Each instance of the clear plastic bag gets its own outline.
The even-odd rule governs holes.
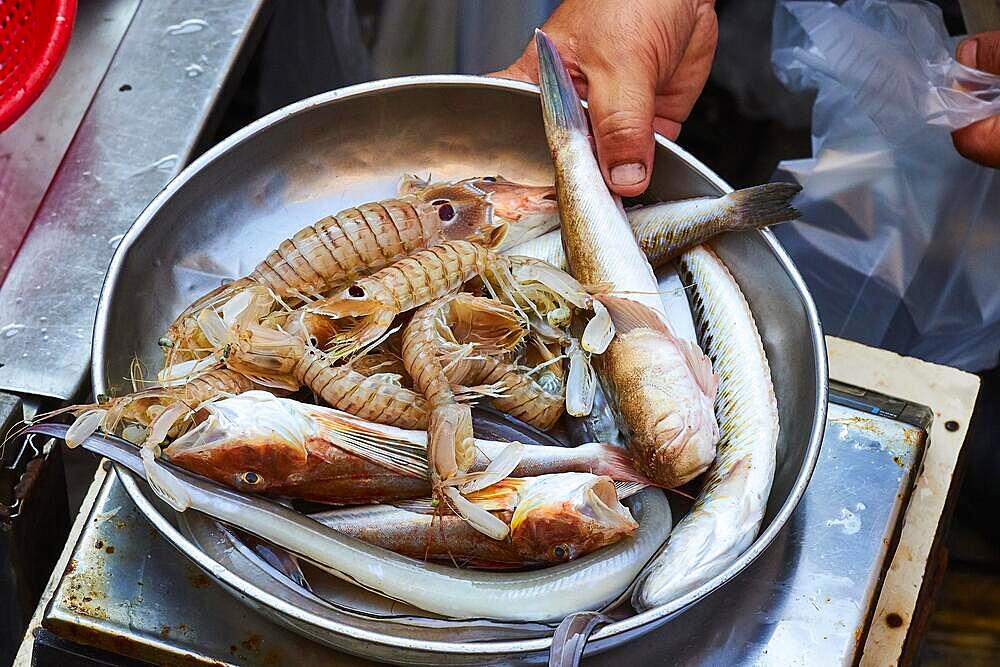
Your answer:
[[[797,264],[811,290],[827,333],[973,371],[997,366],[1000,349],[1000,172],[968,162],[954,150],[949,131],[1000,113],[1000,78],[963,67],[952,58],[956,41],[947,35],[939,9],[931,3],[877,0],[848,0],[844,3],[780,1],[775,11],[772,60],[779,78],[793,90],[817,89],[813,116],[813,158],[780,163],[779,178],[800,182],[804,190],[796,202],[804,220],[779,227],[776,233]]]

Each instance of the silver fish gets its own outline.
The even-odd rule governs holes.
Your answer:
[[[417,559],[451,561],[463,565],[502,569],[547,565],[569,561],[621,540],[638,527],[626,508],[619,502],[615,485],[609,477],[569,472],[526,478],[509,478],[489,488],[467,494],[468,500],[501,517],[510,527],[509,535],[503,540],[494,540],[473,529],[458,515],[436,513],[430,502],[402,503],[398,506],[375,505],[337,509],[310,516],[339,532]]]
[[[641,569],[658,550],[671,526],[670,509],[662,490],[647,488],[629,501],[631,513],[640,526],[632,536],[587,556],[539,571],[513,573],[464,570],[417,561],[339,533],[288,508],[262,498],[241,494],[163,463],[158,463],[175,484],[174,492],[186,494],[187,506],[258,536],[346,580],[389,597],[450,618],[486,618],[504,621],[558,621],[577,611],[599,609],[621,596]],[[91,435],[80,443],[83,447],[118,462],[145,479],[146,470],[133,445],[121,439]],[[64,439],[68,427],[60,424],[38,424],[25,430]]]
[[[656,277],[635,239],[620,204],[607,189],[587,135],[587,124],[578,95],[553,43],[540,31],[535,31],[539,58],[540,86],[546,134],[554,164],[562,223],[561,232],[569,266],[575,278],[588,285],[610,285],[610,293],[595,296],[608,310],[616,332],[609,346],[597,359],[597,371],[607,397],[616,413],[637,467],[660,486],[675,487],[703,473],[714,458],[719,429],[712,409],[717,383],[709,361],[697,347],[673,334],[661,301]]]
[[[633,604],[638,610],[665,604],[691,591],[726,569],[750,545],[758,534],[773,480],[779,426],[776,400],[765,351],[752,314],[736,281],[713,251],[703,246],[683,254],[677,264],[682,281],[690,286],[689,297],[699,337],[721,377],[715,408],[722,434],[718,456],[707,474],[707,481],[688,515],[677,524],[665,547],[642,577],[633,594]]]
[[[626,215],[635,236],[647,259],[654,268],[662,266],[686,250],[706,242],[723,233],[757,229],[799,218],[799,212],[789,205],[791,200],[801,189],[799,185],[784,183],[771,183],[739,190],[719,197],[702,197],[637,207],[627,210]],[[510,248],[505,253],[541,259],[563,270],[567,270],[566,260],[559,231],[552,231]]]

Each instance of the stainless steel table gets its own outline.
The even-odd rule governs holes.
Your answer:
[[[919,422],[929,414],[903,402],[882,403],[883,415],[874,415],[866,398],[841,395],[841,402],[855,402],[856,409],[833,404],[821,456],[811,483],[787,530],[753,566],[710,598],[657,631],[620,650],[590,659],[590,665],[661,664],[787,665],[854,664],[864,638],[924,446],[924,429],[893,419],[893,415]],[[204,576],[152,530],[130,501],[114,474],[101,471],[93,502],[79,518],[81,531],[42,619],[36,642],[49,652],[66,640],[161,664],[194,663],[254,665],[314,665],[367,664],[299,637],[255,614]]]
[[[0,140],[0,213],[5,228],[0,253],[0,391],[68,399],[74,397],[87,375],[96,301],[116,243],[155,194],[188,162],[206,135],[230,83],[240,73],[266,0],[171,0],[83,0],[69,52],[51,87]]]

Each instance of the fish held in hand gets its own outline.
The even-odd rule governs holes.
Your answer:
[[[588,138],[586,121],[578,95],[553,43],[542,31],[535,31],[539,58],[541,96],[546,133],[554,165],[562,221],[561,232],[569,266],[575,278],[585,284],[610,286],[608,293],[595,296],[609,311],[616,333],[608,348],[597,360],[597,371],[604,391],[619,418],[638,468],[656,482],[667,487],[681,485],[703,472],[713,460],[719,431],[712,408],[717,382],[708,360],[698,348],[672,334],[661,302],[656,277],[634,237],[621,205],[607,189]]]

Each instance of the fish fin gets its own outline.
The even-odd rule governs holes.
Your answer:
[[[737,224],[737,229],[756,229],[778,223],[794,220],[801,216],[800,212],[789,203],[801,190],[801,185],[788,183],[778,182],[760,185],[735,191],[724,196],[730,212]]]
[[[467,499],[483,509],[490,511],[497,511],[514,510],[519,500],[519,491],[525,482],[522,478],[507,478],[488,487],[467,494]]]
[[[305,412],[314,420],[318,429],[318,435],[332,445],[377,465],[409,477],[424,478],[428,475],[426,447],[408,440],[393,435],[388,427],[383,430],[376,424],[367,424],[359,420],[342,419],[329,412],[316,409],[310,409]]]
[[[615,481],[614,485],[618,499],[620,500],[625,499],[639,492],[649,485],[632,481]]]
[[[543,111],[546,125],[559,130],[577,132],[587,135],[588,127],[580,100],[571,77],[563,62],[553,41],[543,31],[535,29],[535,43],[538,54],[539,78]]]
[[[597,469],[590,471],[594,474],[607,476],[618,482],[631,482],[648,486],[655,486],[655,484],[636,469],[635,465],[628,451],[621,447],[605,443],[589,443],[580,447],[591,447],[600,448],[600,454],[595,458],[598,462]]]
[[[392,502],[391,505],[398,509],[418,514],[429,515],[435,514],[436,510],[436,506],[432,498],[425,498],[408,499]]]
[[[661,332],[672,337],[672,332],[662,316],[644,304],[629,298],[603,294],[593,297],[604,305],[609,312],[617,334],[625,334],[632,330],[640,328],[646,328]]]
[[[516,507],[519,500],[519,489],[524,485],[524,480],[520,478],[507,478],[488,487],[464,494],[466,499],[482,509],[492,512],[513,511]],[[399,509],[419,514],[430,515],[440,511],[440,506],[430,497],[393,501],[391,505]],[[463,480],[479,473],[470,473],[462,476]]]
[[[673,337],[675,342],[697,383],[706,395],[714,397],[718,391],[719,378],[713,369],[711,361],[697,344],[682,338]]]

